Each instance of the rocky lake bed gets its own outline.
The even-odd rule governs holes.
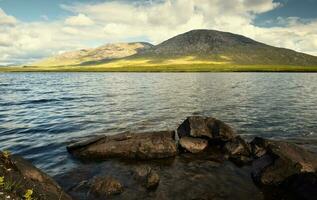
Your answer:
[[[174,131],[165,131],[138,133],[127,132],[110,136],[100,136],[91,138],[68,145],[67,149],[74,159],[83,164],[79,167],[54,177],[58,184],[51,178],[20,157],[9,155],[5,152],[1,153],[1,176],[4,178],[1,196],[9,196],[23,199],[30,189],[34,199],[154,199],[310,199],[316,199],[317,193],[317,154],[292,143],[272,140],[256,137],[250,141],[245,140],[229,125],[213,117],[193,116],[188,118]],[[5,190],[6,181],[11,179],[24,180]]]

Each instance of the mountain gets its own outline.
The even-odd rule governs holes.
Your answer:
[[[152,44],[143,42],[136,42],[134,43],[123,43],[107,44],[97,48],[85,49],[80,50],[76,51],[66,52],[56,56],[42,60],[38,62],[31,64],[37,66],[51,66],[72,65],[77,65],[90,62],[99,61],[99,62],[104,61],[121,58],[133,55],[139,52],[141,52],[153,46]]]
[[[278,48],[261,43],[240,35],[212,30],[194,30],[174,37],[156,46],[154,46],[141,54],[146,57],[161,57],[168,58],[175,57],[194,56],[201,59],[223,61],[228,61],[234,64],[239,64],[280,65],[290,65],[311,66],[309,65],[317,66],[317,57],[282,48]]]
[[[192,30],[169,39],[157,45],[142,42],[109,44],[93,49],[86,49],[78,51],[64,53],[60,55],[37,62],[27,66],[12,68],[6,70],[8,71],[313,71],[317,72],[317,57],[287,49],[274,47],[251,39],[244,36],[231,33],[212,30]],[[6,68],[1,68],[2,71]]]

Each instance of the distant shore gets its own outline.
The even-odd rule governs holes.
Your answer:
[[[261,65],[220,65],[200,64],[195,65],[170,65],[132,66],[109,67],[99,66],[98,65],[94,66],[50,66],[46,67],[42,66],[28,66],[6,67],[0,67],[0,72],[317,72],[317,66],[283,66]]]

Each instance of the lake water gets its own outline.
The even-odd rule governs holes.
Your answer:
[[[66,145],[81,138],[102,133],[112,134],[129,130],[140,131],[174,129],[189,115],[206,115],[218,118],[230,124],[248,139],[255,135],[271,138],[275,138],[295,141],[314,151],[317,149],[317,74],[295,73],[1,73],[0,78],[0,150],[7,149],[14,153],[19,154],[32,161],[35,165],[51,175],[56,175],[79,166],[80,163],[71,158],[66,151]]]

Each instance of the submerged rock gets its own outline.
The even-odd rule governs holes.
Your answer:
[[[63,200],[71,200],[71,197],[67,195],[55,181],[49,176],[43,172],[21,157],[8,154],[7,152],[0,152],[0,177],[3,177],[3,184],[8,190],[1,191],[4,188],[0,187],[1,195],[10,196],[17,199],[23,199],[26,193],[33,199],[37,199],[54,200],[58,199]]]
[[[194,116],[190,116],[192,117],[189,117],[178,127],[177,132],[179,137],[181,138],[186,136],[207,138],[211,139],[215,139],[223,141],[227,141],[233,139],[236,135],[235,131],[228,125],[225,123],[221,121],[211,117]]]
[[[106,178],[100,177],[98,177],[94,179],[91,184],[90,194],[92,194],[96,196],[107,196],[119,194],[123,192],[124,190],[124,189],[121,183],[117,180],[111,177],[104,177]]]
[[[103,137],[96,140],[91,140],[94,142],[74,144],[67,147],[68,151],[74,155],[83,158],[99,158],[104,159],[117,157],[118,158],[145,159],[165,158],[170,157],[176,156],[177,154],[176,141],[175,143],[174,137],[175,131],[162,131],[158,132],[136,133],[124,133],[116,135]]]
[[[208,140],[203,139],[199,138],[186,137],[182,137],[179,141],[179,143],[180,147],[184,149],[189,152],[194,153],[198,153],[204,151],[208,146]]]
[[[159,184],[160,180],[160,178],[157,172],[154,171],[151,167],[147,166],[137,166],[135,170],[135,177],[142,185],[148,189],[156,189]]]
[[[261,184],[266,185],[279,185],[285,180],[289,177],[296,174],[300,174],[306,172],[316,172],[317,168],[317,155],[302,148],[294,144],[286,142],[266,140],[264,139],[256,138],[256,140],[251,143],[253,147],[252,148],[254,155],[259,155],[258,152],[266,152],[265,154],[257,159],[253,163],[253,168],[252,175],[255,181]],[[253,151],[257,149],[256,153]],[[253,146],[257,146],[256,148]]]

